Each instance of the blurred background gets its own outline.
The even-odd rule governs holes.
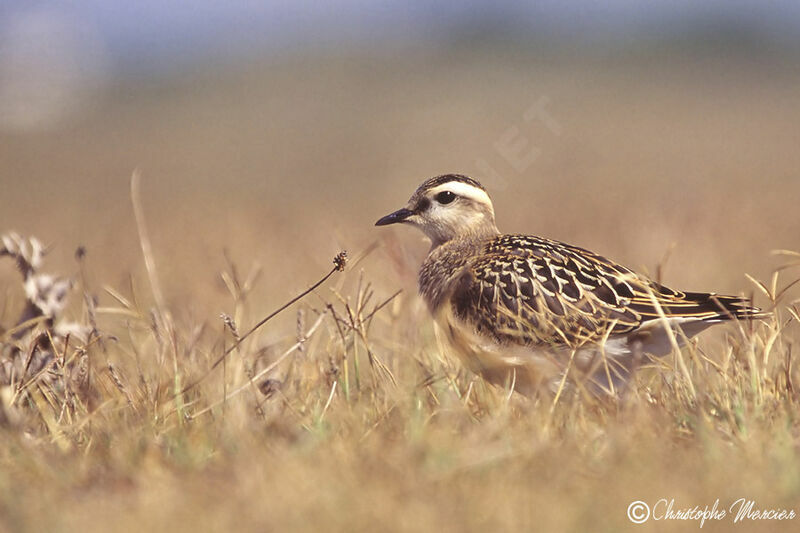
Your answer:
[[[375,219],[401,206],[425,177],[450,171],[475,175],[490,189],[502,231],[533,233],[581,245],[656,275],[656,265],[668,256],[663,281],[682,288],[751,292],[745,272],[764,279],[778,262],[769,252],[778,248],[800,250],[800,68],[800,5],[793,1],[723,1],[495,2],[473,0],[457,3],[348,0],[326,3],[231,1],[4,1],[0,7],[0,231],[16,230],[54,245],[47,263],[53,271],[74,273],[73,249],[86,245],[88,269],[97,282],[126,288],[128,276],[145,279],[130,197],[130,176],[137,167],[142,175],[142,198],[165,291],[172,304],[196,308],[200,317],[214,319],[226,292],[219,276],[226,252],[245,271],[257,261],[267,273],[256,291],[265,308],[272,308],[328,270],[332,255],[344,248],[354,257],[376,242],[382,245],[357,267],[388,292],[400,286],[413,292],[415,269],[427,249],[422,237],[405,228],[373,228]],[[2,262],[0,280],[16,279],[12,265]]]
[[[0,235],[12,229],[50,245],[43,271],[80,279],[63,322],[92,325],[81,290],[97,295],[99,340],[85,353],[67,335],[51,391],[33,378],[18,389],[0,387],[0,531],[199,531],[386,530],[624,530],[629,502],[676,498],[675,509],[753,498],[758,508],[795,507],[800,499],[797,409],[797,327],[766,324],[742,339],[731,326],[702,336],[699,353],[687,353],[697,397],[671,371],[643,373],[642,394],[618,403],[524,401],[486,388],[439,354],[427,311],[416,296],[416,272],[429,246],[421,234],[406,227],[374,228],[376,219],[404,205],[422,179],[449,171],[471,174],[487,185],[501,231],[538,234],[589,248],[682,289],[754,294],[758,305],[768,304],[744,273],[765,281],[786,258],[770,254],[774,249],[800,250],[800,2],[788,0],[582,0],[425,2],[418,0],[303,2],[188,0],[0,0]],[[234,402],[219,404],[254,371],[277,361],[328,301],[345,317],[334,287],[358,309],[370,282],[375,290],[366,311],[401,289],[399,298],[350,333],[326,318],[312,340],[259,383],[260,393],[247,386]],[[232,339],[219,314],[230,314],[242,332],[325,274],[342,248],[352,257],[350,269],[262,328],[211,374],[206,373]],[[141,174],[141,198],[160,281],[175,327],[158,327],[131,202],[131,174]],[[0,257],[0,339],[8,338],[26,302],[13,261]],[[245,279],[257,264],[264,273],[243,305],[236,305],[219,272]],[[41,338],[26,349],[0,349],[28,369]],[[397,388],[373,366],[369,346],[397,377]],[[103,286],[134,302],[128,314]],[[203,382],[184,396],[173,392],[195,378]],[[764,520],[750,527],[773,532],[783,525]],[[705,529],[730,530],[730,522],[708,521]],[[74,256],[80,245],[86,248],[83,272]],[[797,276],[797,268],[783,272],[779,287]],[[782,305],[800,296],[797,284]]]

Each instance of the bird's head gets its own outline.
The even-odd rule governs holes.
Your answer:
[[[457,237],[468,236],[484,236],[495,235],[499,233],[495,225],[494,212],[492,203],[485,189],[478,181],[463,175],[447,174],[428,179],[414,192],[406,206],[378,220],[375,226],[380,226],[398,223],[410,224],[417,227],[430,238],[434,247]]]

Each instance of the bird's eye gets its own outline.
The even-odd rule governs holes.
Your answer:
[[[444,191],[437,194],[434,198],[441,204],[448,204],[452,202],[456,199],[456,195],[450,191]]]

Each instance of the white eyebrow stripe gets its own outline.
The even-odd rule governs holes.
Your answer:
[[[445,191],[450,191],[459,196],[465,197],[486,205],[492,205],[491,201],[487,193],[483,190],[467,183],[457,181],[453,181],[438,186],[430,190],[433,197],[440,192]]]

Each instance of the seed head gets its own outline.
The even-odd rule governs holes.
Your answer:
[[[345,268],[347,261],[347,255],[346,251],[342,251],[336,255],[333,261],[336,271],[343,272]]]

